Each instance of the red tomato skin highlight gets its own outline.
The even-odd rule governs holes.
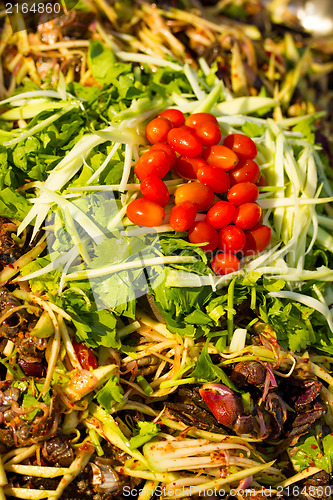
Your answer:
[[[197,157],[191,158],[183,156],[179,156],[175,162],[174,169],[179,176],[185,179],[192,180],[197,179],[197,171],[203,166],[207,165],[205,161],[202,157]]]
[[[208,211],[206,217],[206,221],[216,229],[220,229],[224,227],[229,225],[234,219],[236,215],[236,207],[229,202],[221,200],[215,203]]]
[[[235,225],[239,227],[244,230],[250,229],[257,225],[262,215],[262,210],[260,206],[256,203],[244,203],[237,208],[236,213],[234,220]]]
[[[159,204],[153,201],[143,198],[133,200],[128,206],[127,209],[127,216],[131,222],[139,226],[152,227],[161,225],[165,216],[164,208]]]
[[[214,251],[218,244],[218,236],[217,232],[211,225],[204,221],[199,222],[195,223],[189,228],[189,241],[192,243],[203,243],[208,242],[208,245],[203,246],[199,247],[206,252]]]
[[[172,123],[166,118],[160,117],[156,117],[147,124],[145,133],[147,139],[150,144],[162,143],[167,141],[168,132],[172,129]]]
[[[195,130],[196,134],[203,146],[210,146],[217,145],[220,141],[222,137],[221,130],[217,124],[210,122],[202,123],[196,126]]]
[[[137,162],[134,168],[135,173],[139,180],[143,180],[144,178],[152,175],[157,177],[162,178],[167,174],[170,168],[171,164],[170,158],[168,154],[162,150],[158,149],[154,150],[150,150],[142,155]]]
[[[233,184],[247,182],[256,183],[260,176],[260,170],[258,164],[251,159],[241,159],[235,168],[229,171],[230,178],[232,186]]]
[[[262,174],[261,174],[257,182],[256,181],[256,185],[260,187],[264,187],[268,185],[267,181],[264,175]]]
[[[185,125],[187,126],[195,129],[198,125],[209,122],[218,125],[218,122],[215,116],[210,113],[206,113],[202,112],[203,113],[194,113],[188,116],[185,121]]]
[[[259,193],[259,189],[255,184],[248,182],[236,184],[229,189],[227,196],[228,200],[235,205],[238,206],[242,204],[250,202],[254,202],[257,200]]]
[[[170,167],[173,167],[177,159],[177,156],[175,152],[171,147],[171,146],[165,143],[157,143],[153,145],[152,145],[149,151],[160,150],[161,150],[168,154],[171,163]]]
[[[195,204],[189,201],[185,201],[173,207],[171,212],[170,219],[170,224],[173,229],[177,232],[183,232],[187,230],[191,227],[195,220],[197,213],[197,208]]]
[[[174,194],[175,205],[177,205],[185,201],[189,201],[196,204],[198,211],[208,208],[212,204],[214,200],[214,193],[211,188],[200,183],[196,182],[184,184],[182,186],[178,187]]]
[[[216,193],[222,193],[227,192],[230,187],[230,180],[228,175],[225,171],[220,168],[211,166],[207,164],[197,170],[197,179],[203,184],[209,187]]]
[[[184,125],[185,123],[185,115],[179,110],[174,108],[170,108],[161,112],[158,116],[161,117],[166,118],[171,122],[173,127],[179,127]]]
[[[80,363],[82,368],[86,370],[99,368],[98,367],[98,363],[92,349],[88,347],[83,343],[74,341],[73,343],[73,347],[76,355]]]
[[[195,157],[200,155],[202,151],[203,147],[199,139],[195,134],[194,130],[186,126],[181,126],[183,127],[174,128],[170,130],[167,136],[167,141],[173,148],[176,152],[184,156],[191,157]]]
[[[155,202],[159,204],[163,207],[167,205],[169,201],[169,194],[168,189],[164,182],[159,178],[155,176],[149,176],[144,178],[140,185],[140,189],[143,197],[147,199]]]
[[[234,254],[221,252],[216,254],[212,260],[211,265],[214,272],[219,275],[225,275],[238,270],[239,268],[239,260]]]
[[[242,251],[245,256],[254,255],[262,252],[269,245],[271,238],[271,227],[261,224],[259,224],[249,230],[245,231],[246,239],[246,243]]]
[[[226,171],[232,170],[236,166],[238,162],[238,158],[236,154],[232,150],[228,148],[223,145],[214,145],[204,150],[203,156],[208,164],[215,167],[221,168]]]
[[[220,230],[218,233],[218,239],[219,237],[218,245],[219,249],[227,253],[237,253],[241,251],[244,247],[246,242],[246,236],[243,230],[236,226],[232,225],[228,225]]]
[[[252,139],[247,136],[243,134],[235,133],[236,134],[231,134],[226,137],[223,144],[233,150],[237,154],[239,158],[252,159],[256,157],[257,153],[257,149],[256,145]]]

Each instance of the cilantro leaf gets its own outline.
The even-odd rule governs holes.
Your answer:
[[[101,42],[96,40],[94,41],[90,40],[88,59],[89,68],[91,69],[93,77],[102,85],[109,85],[112,83],[116,83],[121,74],[130,72],[131,68],[131,64],[117,62],[112,51],[104,46]]]
[[[137,424],[139,430],[135,430],[136,434],[129,441],[129,445],[131,449],[138,448],[146,443],[156,436],[160,430],[160,426],[157,424],[152,422],[138,421]]]
[[[96,396],[98,402],[105,410],[110,412],[112,408],[112,401],[122,402],[123,396],[123,390],[120,384],[118,375],[112,375],[109,379],[107,383],[100,389]]]
[[[246,121],[248,122],[245,122],[241,129],[244,134],[251,138],[258,137],[262,136],[264,134],[265,128],[263,125],[260,125],[254,122]]]
[[[303,437],[298,441],[297,445],[288,449],[288,452],[294,467],[296,471],[301,471],[309,467],[317,467],[325,471],[330,474],[332,472],[333,448],[333,434],[329,434],[319,440],[313,435]]]
[[[228,387],[238,392],[237,388],[234,385],[221,368],[214,364],[208,352],[208,347],[209,339],[207,339],[206,343],[200,354],[200,355],[196,363],[195,369],[189,374],[190,378],[194,377],[201,382],[218,382],[220,381]]]
[[[14,219],[23,220],[24,218],[30,210],[32,206],[30,202],[11,187],[5,187],[0,193],[0,216],[5,217],[10,219]]]

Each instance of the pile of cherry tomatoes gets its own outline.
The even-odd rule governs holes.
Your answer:
[[[140,187],[142,196],[128,204],[127,215],[130,221],[136,225],[152,227],[161,225],[165,218],[164,208],[169,202],[170,198],[168,188],[162,179],[172,170],[180,177],[189,181],[176,189],[169,223],[176,232],[188,231],[189,242],[203,244],[202,249],[207,252],[212,252],[218,249],[211,261],[212,268],[216,274],[226,274],[239,269],[239,259],[236,254],[247,255],[254,255],[263,251],[269,244],[271,237],[271,229],[262,223],[262,210],[256,202],[259,193],[258,186],[265,183],[255,159],[257,152],[256,144],[246,135],[237,133],[226,136],[222,144],[222,136],[216,117],[209,113],[194,113],[187,117],[178,109],[166,109],[147,124],[146,137],[152,147],[140,157],[135,166],[135,174],[141,182]],[[206,213],[205,220],[195,221],[198,211]]]

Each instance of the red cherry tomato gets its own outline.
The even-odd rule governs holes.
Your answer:
[[[230,182],[228,174],[223,170],[221,168],[215,167],[206,164],[199,168],[197,172],[197,179],[203,184],[208,186],[216,193],[222,193],[227,192],[230,187]]]
[[[183,113],[179,110],[172,108],[165,110],[158,114],[161,117],[167,118],[171,122],[173,127],[179,127],[185,124],[185,117]]]
[[[218,234],[219,240],[218,245],[221,250],[228,253],[236,253],[243,249],[245,245],[246,241],[246,237],[244,231],[240,228],[236,226],[232,225],[228,225],[220,230]]]
[[[137,225],[142,226],[152,227],[161,225],[163,221],[165,214],[164,210],[161,205],[153,201],[143,198],[133,200],[128,206],[127,209],[127,216],[131,222]]]
[[[251,229],[245,231],[246,239],[246,243],[242,251],[246,256],[250,255],[254,255],[263,251],[269,245],[271,238],[271,228],[263,224],[259,224]]]
[[[206,218],[207,222],[217,229],[220,229],[224,227],[229,225],[234,219],[236,215],[236,207],[232,203],[222,200],[217,202],[211,207],[207,213]]]
[[[171,146],[165,143],[157,143],[151,146],[149,151],[160,150],[161,150],[168,154],[171,164],[171,168],[174,165],[177,159],[177,156],[173,149],[172,150]]]
[[[83,343],[74,341],[73,343],[73,347],[76,355],[83,369],[87,370],[91,369],[95,369],[98,368],[98,364],[95,356],[92,349],[88,347]]]
[[[154,150],[150,150],[142,155],[137,162],[134,169],[136,175],[138,179],[142,180],[146,177],[152,175],[157,177],[162,178],[167,174],[170,168],[171,163],[169,155],[165,152],[159,149]]]
[[[207,165],[204,159],[200,157],[191,158],[183,156],[177,158],[174,168],[177,174],[182,178],[191,180],[197,178],[197,170],[203,166]]]
[[[195,134],[194,130],[186,126],[181,126],[183,127],[174,128],[169,131],[167,138],[168,142],[174,149],[178,153],[184,156],[191,157],[195,157],[200,155],[203,147],[199,139]]]
[[[252,139],[247,136],[243,134],[235,133],[236,134],[231,134],[227,136],[224,140],[224,145],[233,150],[240,158],[251,159],[255,158],[257,154],[257,149],[256,145]]]
[[[236,166],[238,162],[238,158],[236,154],[232,150],[228,148],[223,145],[215,145],[210,147],[205,150],[203,155],[207,163],[212,166],[216,167],[221,168],[226,171],[228,171],[232,169]]]
[[[196,204],[198,210],[202,210],[207,208],[213,203],[214,199],[214,193],[211,188],[200,183],[196,182],[191,182],[178,187],[174,194],[174,199],[176,205],[185,201],[189,201]]]
[[[257,186],[261,187],[263,186],[267,186],[268,184],[266,179],[264,175],[261,174],[257,182],[256,181]]]
[[[155,202],[159,204],[164,207],[168,204],[169,200],[169,194],[168,189],[164,182],[159,178],[155,176],[148,176],[143,179],[140,185],[140,189],[143,196],[147,199]]]
[[[235,225],[236,225],[242,229],[250,229],[257,225],[262,215],[262,210],[260,206],[256,203],[244,203],[237,208],[236,213],[234,220]]]
[[[200,140],[203,146],[211,146],[216,145],[221,141],[222,135],[219,126],[211,122],[203,123],[196,126],[195,131],[197,136]]]
[[[197,208],[195,204],[189,201],[185,201],[173,207],[170,217],[170,224],[173,229],[177,232],[183,232],[189,229],[192,225],[194,223],[197,212]]]
[[[215,116],[210,113],[206,113],[202,112],[203,113],[194,113],[188,116],[185,121],[185,125],[192,128],[196,129],[198,125],[208,123],[208,122],[213,123],[218,126],[218,122]]]
[[[229,189],[227,196],[228,200],[232,203],[237,206],[249,202],[254,202],[257,200],[259,193],[259,189],[255,184],[248,182],[236,184]]]
[[[218,236],[217,232],[211,225],[204,221],[200,221],[192,225],[189,229],[189,241],[192,243],[203,243],[207,242],[209,244],[201,247],[205,252],[213,251],[217,247],[218,241]]]
[[[238,270],[239,268],[239,260],[234,254],[221,252],[221,253],[216,254],[211,263],[212,268],[215,273],[221,275],[225,275]]]
[[[230,179],[232,185],[237,183],[248,182],[256,183],[260,176],[260,171],[259,167],[256,162],[251,159],[245,159],[239,161],[236,168],[229,171]]]
[[[161,117],[157,117],[149,122],[146,128],[146,138],[150,144],[154,144],[162,142],[162,143],[167,141],[168,132],[172,129],[172,125],[171,121],[166,118]]]

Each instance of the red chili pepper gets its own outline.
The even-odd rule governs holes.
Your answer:
[[[98,368],[98,364],[95,356],[91,348],[89,348],[84,344],[80,342],[73,342],[73,346],[76,354],[81,365],[83,369],[89,370],[90,368],[94,369]]]

